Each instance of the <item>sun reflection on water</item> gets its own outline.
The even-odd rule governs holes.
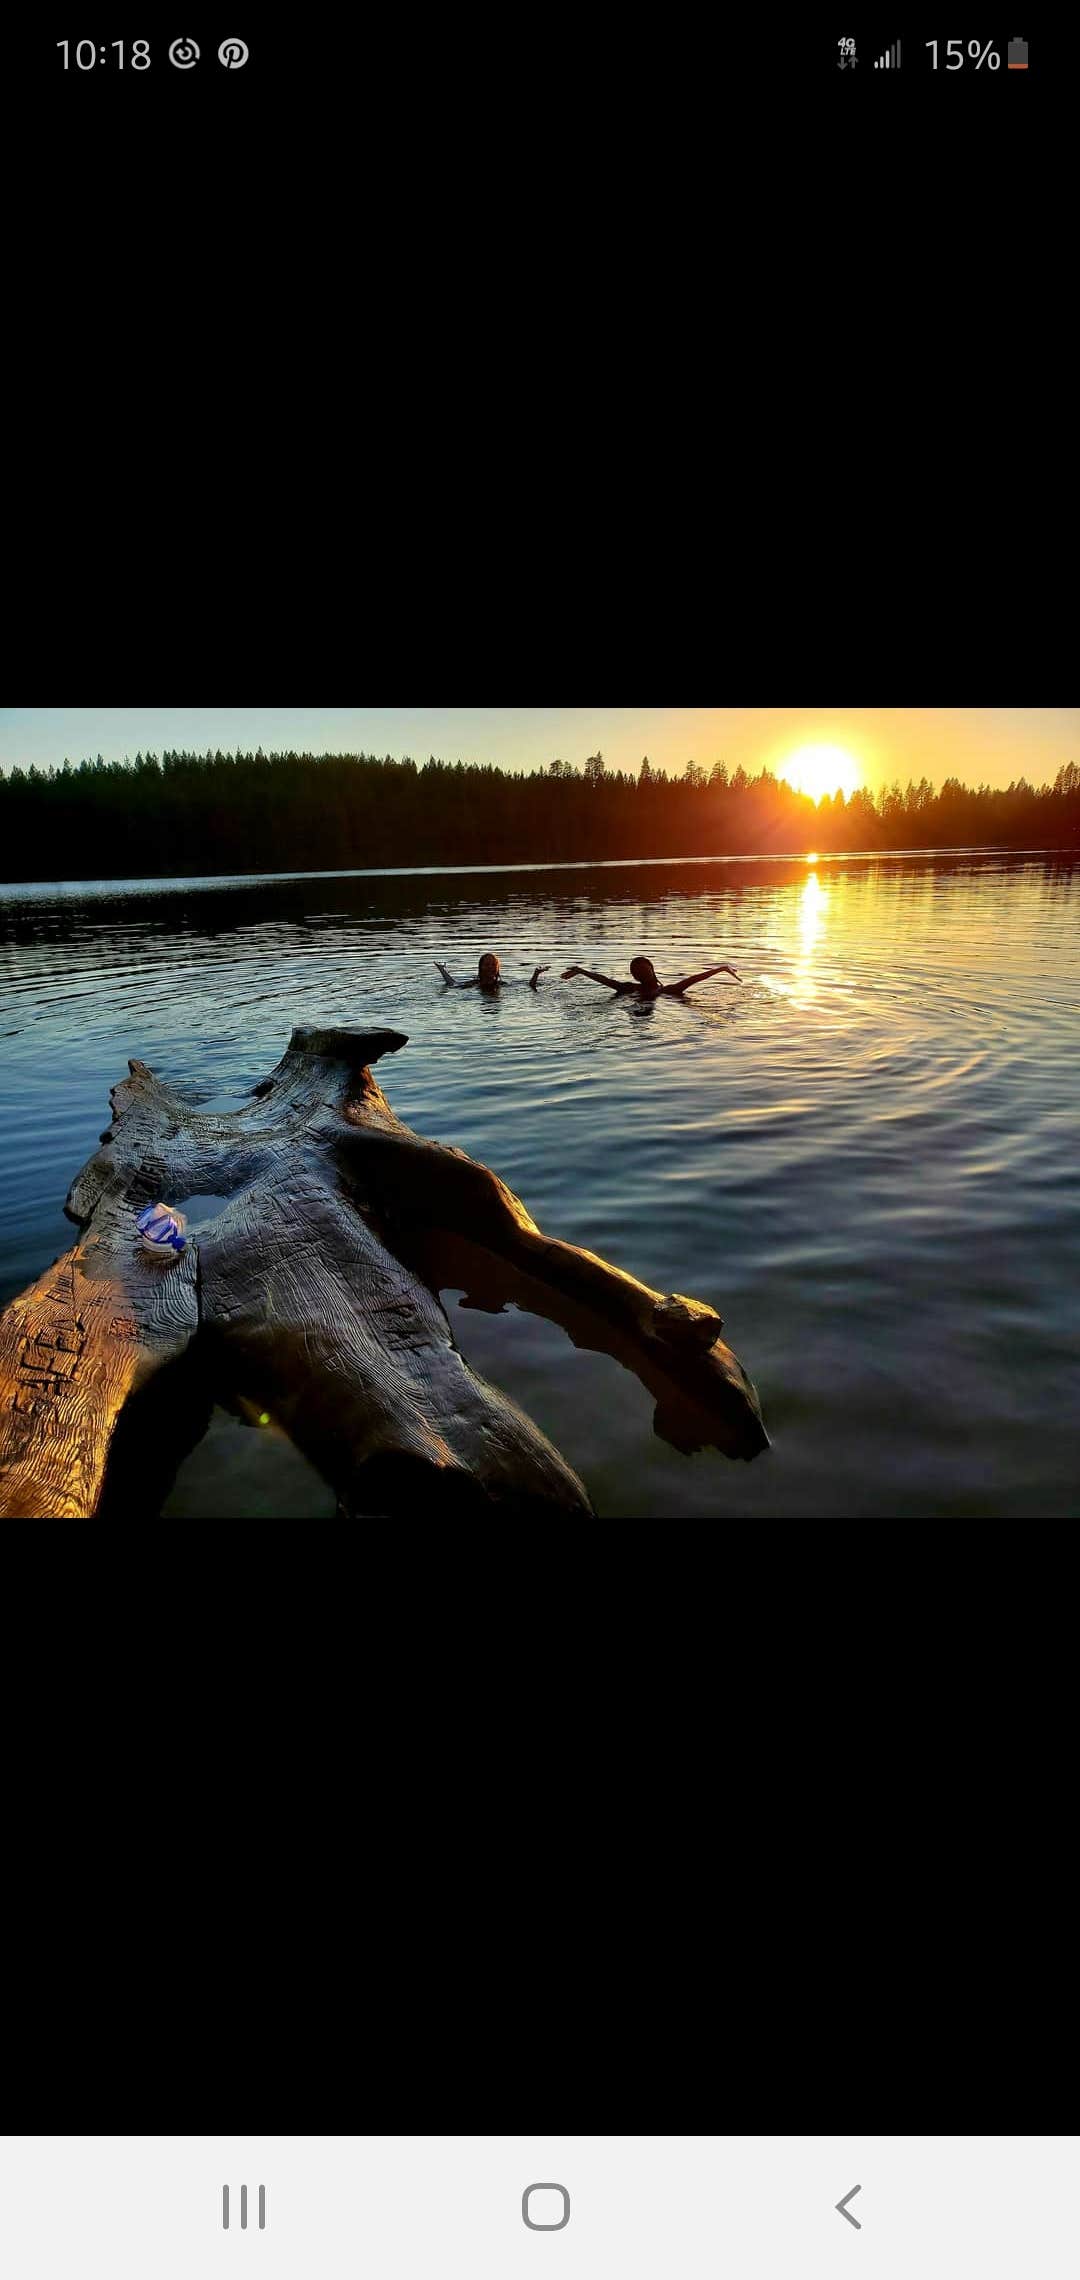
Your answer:
[[[799,895],[798,916],[799,950],[796,962],[796,986],[792,994],[804,1000],[812,999],[816,994],[814,967],[815,952],[822,930],[830,891],[823,887],[816,870],[810,870]]]

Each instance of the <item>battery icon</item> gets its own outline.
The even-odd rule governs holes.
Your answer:
[[[1028,42],[1023,39],[1011,39],[1008,44],[1008,67],[1010,69],[1028,69]]]

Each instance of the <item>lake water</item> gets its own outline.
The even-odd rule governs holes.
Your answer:
[[[795,863],[759,861],[0,888],[0,1304],[75,1240],[61,1208],[69,1183],[109,1120],[108,1090],[137,1055],[195,1101],[235,1106],[279,1058],[294,1023],[395,1026],[411,1041],[377,1073],[403,1120],[490,1163],[548,1232],[593,1249],[655,1286],[711,1300],[758,1391],[773,1447],[749,1466],[709,1453],[684,1458],[653,1435],[651,1396],[613,1358],[577,1351],[557,1327],[516,1312],[494,1318],[445,1303],[468,1360],[520,1402],[583,1477],[600,1515],[731,1518],[1075,1516],[1080,1505],[1077,1360],[1080,1323],[1080,868],[1066,857],[963,852]],[[168,1516],[320,1516],[335,1499],[288,1443],[220,1411],[165,1505]],[[717,977],[688,1000],[644,1007],[557,972],[573,960],[620,975],[640,949],[667,979],[730,958],[744,986]],[[433,957],[465,976],[489,947],[518,985],[493,1000],[442,988]],[[535,995],[524,984],[534,961],[553,967]]]

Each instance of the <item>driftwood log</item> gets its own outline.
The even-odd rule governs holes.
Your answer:
[[[138,1059],[111,1094],[113,1124],[71,1186],[64,1210],[82,1229],[80,1240],[0,1316],[0,1515],[86,1518],[109,1510],[110,1454],[125,1405],[150,1421],[139,1443],[149,1508],[156,1511],[180,1460],[204,1426],[212,1397],[255,1404],[285,1430],[336,1491],[342,1514],[590,1512],[583,1483],[517,1406],[471,1371],[457,1347],[437,1291],[463,1288],[466,1304],[499,1311],[510,1300],[561,1323],[576,1343],[616,1354],[657,1396],[656,1429],[684,1450],[710,1444],[747,1459],[768,1445],[753,1384],[720,1336],[721,1318],[701,1301],[657,1293],[588,1252],[542,1235],[519,1200],[484,1166],[401,1125],[371,1072],[371,1064],[408,1042],[400,1032],[295,1029],[283,1059],[240,1110],[216,1115],[185,1103]],[[169,1266],[145,1255],[134,1230],[138,1210],[159,1198],[180,1205],[198,1193],[227,1199]]]

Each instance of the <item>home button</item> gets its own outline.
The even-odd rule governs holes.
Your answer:
[[[525,2225],[530,2229],[547,2231],[563,2229],[569,2223],[570,2209],[570,2198],[567,2189],[560,2184],[542,2183],[529,2185],[522,2195],[522,2214]],[[536,2217],[530,2215],[530,2198],[534,2195],[561,2195],[562,2214],[554,2218],[549,2214]],[[555,2204],[540,2204],[541,2210],[553,2211]]]

